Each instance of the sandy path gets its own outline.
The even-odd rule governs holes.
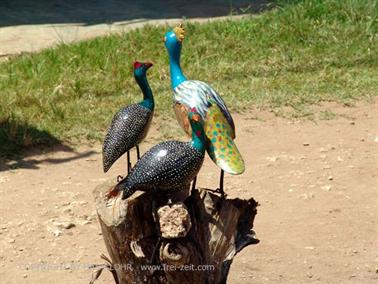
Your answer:
[[[236,14],[259,11],[263,6],[267,4],[268,0],[256,0],[252,1],[244,0],[223,1],[217,0],[202,1],[196,0],[192,1],[178,0],[147,0],[143,1],[117,0],[100,1],[86,0],[77,1],[73,0],[42,0],[36,1],[19,0],[15,1],[0,1],[0,60],[4,60],[10,55],[25,52],[33,52],[59,44],[75,42],[109,34],[122,32],[141,27],[146,24],[156,25],[161,24],[175,25],[184,18],[193,21],[200,22],[219,19],[232,13]]]
[[[252,196],[261,204],[254,227],[261,244],[247,247],[235,258],[229,277],[230,283],[375,283],[378,279],[377,214],[378,210],[377,179],[378,113],[376,104],[361,104],[357,107],[347,109],[333,106],[329,106],[343,117],[331,121],[303,122],[293,122],[255,111],[235,116],[238,127],[238,145],[246,160],[247,170],[242,176],[226,176],[226,188],[229,195],[247,198]],[[98,183],[121,172],[123,162],[118,162],[108,175],[101,172],[100,146],[90,147],[82,147],[77,153],[67,152],[57,152],[30,156],[20,169],[0,171],[0,277],[2,283],[88,283],[91,273],[84,268],[87,264],[100,263],[99,253],[106,253],[95,214],[91,191]],[[215,187],[218,176],[218,169],[207,159],[198,181],[199,186]],[[62,230],[61,235],[56,236],[48,229],[54,220],[72,222],[76,227]],[[110,276],[106,272],[98,283],[109,283]],[[77,159],[69,159],[89,151],[96,152]],[[142,149],[150,148],[151,140],[143,144]],[[257,115],[259,119],[252,119]]]

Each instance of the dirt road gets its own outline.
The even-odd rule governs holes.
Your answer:
[[[229,275],[229,283],[377,283],[378,277],[377,217],[378,208],[377,181],[378,101],[372,104],[362,103],[352,108],[344,108],[333,105],[325,106],[340,114],[339,118],[327,121],[291,121],[255,110],[235,117],[238,128],[237,143],[246,160],[247,170],[242,176],[226,176],[226,190],[230,197],[254,198],[261,204],[255,223],[255,230],[261,242],[257,245],[250,246],[236,256]],[[108,174],[102,174],[101,167],[100,145],[80,147],[77,152],[52,152],[47,154],[31,152],[24,162],[10,169],[9,165],[0,167],[0,283],[88,283],[92,273],[85,268],[88,264],[101,263],[99,255],[106,252],[95,213],[91,192],[97,184],[122,172],[125,160],[118,162]],[[198,181],[199,186],[216,187],[218,178],[218,169],[207,159]],[[98,283],[110,283],[111,276],[105,272]],[[155,143],[150,137],[142,146],[143,151]]]

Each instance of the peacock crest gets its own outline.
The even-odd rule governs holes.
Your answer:
[[[179,26],[175,27],[174,30],[173,30],[177,38],[181,43],[184,40],[185,36],[185,30],[182,24],[183,23],[179,24]]]

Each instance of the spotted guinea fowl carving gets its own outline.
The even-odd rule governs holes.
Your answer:
[[[188,80],[183,73],[180,64],[180,58],[182,43],[184,39],[184,30],[181,24],[173,30],[166,33],[164,39],[169,58],[171,83],[174,94],[174,107],[177,118],[180,124],[188,135],[190,132],[190,125],[187,120],[187,115],[188,110],[194,107],[201,116],[204,122],[204,128],[207,144],[206,149],[209,155],[215,164],[221,168],[220,190],[223,194],[223,185],[224,171],[235,175],[243,173],[245,169],[244,162],[240,153],[233,140],[235,139],[235,126],[231,115],[226,105],[222,99],[210,85],[201,81],[193,80]]]
[[[193,109],[188,112],[188,120],[191,125],[192,133],[192,138],[190,142],[172,141],[167,141],[157,144],[144,154],[137,162],[129,175],[117,184],[113,190],[109,192],[108,197],[116,195],[122,190],[122,199],[125,199],[132,195],[137,190],[149,192],[159,190],[167,193],[171,193],[188,187],[199,171],[203,163],[205,151],[205,136],[203,126],[203,122],[200,115]]]
[[[130,155],[129,150],[136,146],[137,151],[137,158],[140,159],[140,154],[138,145],[147,135],[153,115],[154,107],[154,100],[153,95],[147,80],[146,73],[148,69],[153,65],[149,62],[144,63],[136,61],[134,64],[134,75],[135,79],[142,91],[144,97],[143,101],[122,108],[117,112],[112,121],[104,141],[103,148],[103,168],[104,172],[107,172],[116,160],[120,158],[123,154],[127,152],[127,171],[130,172],[131,165],[130,160]]]

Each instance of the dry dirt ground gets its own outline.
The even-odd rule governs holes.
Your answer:
[[[229,276],[229,283],[377,283],[378,277],[377,216],[378,210],[377,179],[378,99],[371,103],[361,103],[351,109],[332,105],[327,106],[340,115],[337,119],[314,121],[292,121],[254,110],[235,117],[238,128],[237,144],[245,158],[247,167],[246,172],[239,176],[226,176],[226,190],[230,197],[255,198],[260,204],[254,228],[261,243],[246,248],[235,257]],[[14,170],[3,164],[0,173],[0,261],[0,283],[89,283],[92,271],[85,268],[88,264],[101,263],[99,255],[106,252],[95,213],[92,191],[96,185],[123,172],[126,160],[118,161],[108,174],[102,174],[100,145],[79,147],[76,152],[57,151],[48,153],[33,152]],[[217,187],[218,169],[207,159],[198,180],[198,186]],[[112,283],[109,273],[105,272],[97,283]],[[142,146],[143,150],[149,148],[155,141],[150,138]],[[67,229],[54,227],[61,221],[61,226],[72,227]]]

